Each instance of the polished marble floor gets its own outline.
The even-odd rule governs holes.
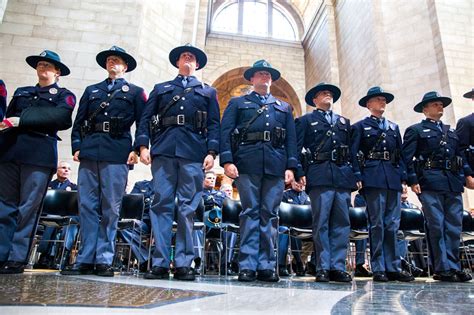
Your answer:
[[[285,279],[273,284],[258,282],[244,284],[231,277],[227,279],[215,276],[200,277],[196,282],[183,282],[171,280],[147,280],[134,276],[121,276],[117,275],[113,278],[103,278],[92,276],[64,277],[55,272],[27,272],[22,275],[0,275],[0,314],[36,314],[63,314],[67,315],[82,314],[186,314],[190,313],[223,314],[381,314],[474,314],[474,283],[442,283],[421,278],[412,283],[375,283],[368,279],[357,279],[349,284],[331,283],[327,284],[315,283],[312,277],[294,278]]]

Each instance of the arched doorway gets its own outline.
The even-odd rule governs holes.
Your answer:
[[[220,76],[211,85],[217,89],[218,99],[220,106],[221,115],[222,115],[229,101],[233,97],[240,96],[246,94],[251,90],[251,83],[243,78],[243,72],[250,67],[240,67],[228,71]],[[294,118],[302,115],[301,104],[295,91],[291,86],[284,78],[280,77],[280,79],[274,82],[271,87],[271,94],[280,99],[292,105]]]

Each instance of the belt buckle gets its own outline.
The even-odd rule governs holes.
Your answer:
[[[182,114],[178,115],[177,116],[177,125],[184,125],[185,123],[185,116]]]
[[[452,164],[451,160],[446,160],[445,163],[445,169],[447,170],[451,170],[452,168]]]
[[[387,161],[390,160],[390,153],[388,151],[384,151],[383,154],[383,159]]]
[[[264,131],[264,141],[270,141],[271,136],[270,135],[270,131]]]
[[[104,121],[103,124],[102,128],[103,132],[109,132],[110,130],[110,125],[109,121]]]
[[[180,99],[180,95],[174,95],[172,99],[174,100],[172,101],[176,101],[175,102],[179,100]]]

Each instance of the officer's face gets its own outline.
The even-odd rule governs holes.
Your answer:
[[[63,162],[59,164],[57,170],[57,177],[64,180],[69,178],[71,170],[71,167],[69,163]]]
[[[256,71],[253,75],[250,80],[255,88],[267,88],[267,89],[271,86],[272,82],[272,78],[270,73],[266,71]]]
[[[182,52],[177,62],[177,65],[179,69],[180,74],[190,75],[191,74],[199,67],[199,65],[197,61],[196,56],[190,52]]]
[[[439,101],[434,101],[436,102],[428,102],[423,108],[423,113],[424,113],[426,117],[437,120],[441,118],[442,117],[444,112],[443,103]]]
[[[52,80],[56,81],[56,80],[60,75],[60,70],[52,63],[45,61],[38,61],[36,69],[39,80],[48,80],[48,81]]]
[[[203,184],[204,188],[209,189],[213,188],[215,185],[216,180],[216,176],[213,174],[206,174],[205,177],[204,182]]]
[[[226,187],[221,187],[221,191],[223,191],[225,193],[228,198],[232,198],[232,196],[233,190],[231,186],[224,186]]]
[[[313,99],[313,103],[316,107],[324,110],[328,110],[330,107],[333,101],[333,95],[332,91],[324,90],[319,92],[315,95]]]
[[[366,104],[368,109],[373,115],[378,116],[382,115],[385,111],[386,105],[386,98],[382,96],[377,96],[369,99]]]
[[[118,74],[122,74],[122,75],[126,72],[127,68],[127,64],[126,63],[121,57],[112,55],[112,56],[107,57],[106,62],[106,67],[109,74],[117,75]]]

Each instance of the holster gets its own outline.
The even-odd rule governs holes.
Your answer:
[[[205,132],[207,131],[207,112],[205,111],[196,111],[194,121],[194,127],[196,131],[200,131]]]
[[[398,166],[400,162],[401,157],[401,153],[400,149],[395,149],[392,153],[391,159],[391,163],[395,166]]]
[[[306,173],[309,167],[312,163],[312,154],[310,150],[311,149],[305,149],[305,151],[300,153],[300,159],[302,167],[305,173]]]
[[[234,153],[238,150],[240,139],[240,133],[238,129],[236,127],[233,132],[231,134],[230,139],[231,149]]]
[[[361,169],[365,167],[365,156],[363,152],[362,151],[358,151],[357,156],[357,160],[359,165],[359,169],[360,167]]]
[[[474,146],[469,146],[466,150],[466,158],[468,162],[471,167],[474,167]]]
[[[346,145],[341,145],[341,146],[336,148],[335,150],[336,154],[335,153],[335,158],[334,162],[338,165],[340,165],[344,164],[349,161],[350,156],[349,147]]]
[[[160,129],[159,126],[160,117],[157,113],[157,115],[153,115],[150,120],[149,125],[149,130],[150,136],[152,136],[156,134],[159,130]]]
[[[92,132],[92,124],[87,120],[86,119],[80,127],[80,134],[81,140],[85,138],[86,136]]]

